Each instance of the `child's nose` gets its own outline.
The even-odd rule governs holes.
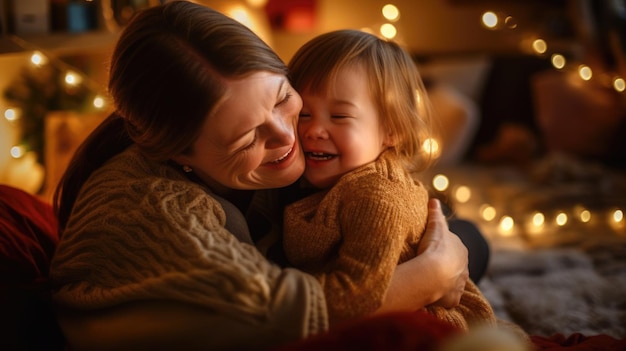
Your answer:
[[[323,139],[328,138],[328,132],[324,125],[318,121],[312,119],[299,127],[305,132],[303,134],[304,138],[313,139]]]

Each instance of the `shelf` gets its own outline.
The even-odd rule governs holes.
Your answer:
[[[15,35],[0,37],[0,54],[13,53],[22,51],[39,50],[44,52],[61,56],[82,53],[106,52],[112,50],[118,38],[118,33],[113,33],[106,31],[92,31],[94,32],[72,33],[54,33],[42,35],[31,35],[15,36]]]
[[[0,36],[0,55],[6,54],[10,54],[19,53],[25,50],[8,36]]]

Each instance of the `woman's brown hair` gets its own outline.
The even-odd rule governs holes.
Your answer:
[[[284,63],[267,44],[245,26],[221,13],[201,5],[186,1],[173,1],[160,6],[151,7],[138,13],[123,30],[112,55],[108,88],[117,109],[97,127],[80,146],[70,163],[55,192],[54,203],[61,230],[65,227],[80,189],[91,174],[108,160],[134,143],[146,156],[156,160],[166,161],[174,155],[191,152],[191,146],[198,136],[202,125],[224,93],[224,78],[239,78],[258,71],[267,71],[286,75],[287,71]]]

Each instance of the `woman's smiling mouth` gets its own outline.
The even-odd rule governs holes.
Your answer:
[[[277,164],[281,162],[287,158],[292,152],[293,151],[293,147],[292,147],[282,156],[276,160],[269,162],[272,163]]]

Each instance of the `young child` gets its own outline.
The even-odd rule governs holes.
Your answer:
[[[305,181],[321,190],[288,206],[285,211],[283,244],[286,256],[291,264],[316,276],[323,285],[327,299],[331,324],[371,314],[380,308],[396,265],[417,255],[418,245],[426,225],[428,192],[414,176],[429,165],[430,157],[421,151],[421,140],[430,134],[431,118],[427,110],[420,107],[427,97],[416,67],[409,54],[396,44],[357,30],[340,30],[318,36],[306,44],[296,53],[289,66],[292,83],[301,94],[304,102],[299,121],[298,132],[306,159]],[[459,306],[450,310],[432,305],[426,308],[431,313],[465,330],[473,323],[494,324],[495,318],[492,308],[473,282],[468,281]]]

